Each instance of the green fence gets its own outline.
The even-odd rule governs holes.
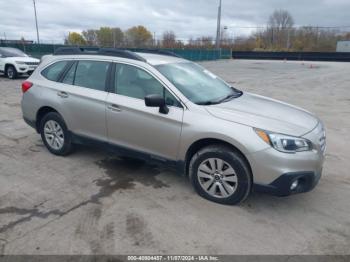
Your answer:
[[[222,59],[229,59],[232,57],[231,50],[227,49],[216,50],[208,49],[162,49],[160,50],[170,51],[186,59],[193,61],[206,61]],[[17,48],[22,50],[31,56],[39,58],[44,55],[48,54],[52,54],[56,49],[60,47],[64,47],[64,45],[50,44],[4,44],[0,43],[0,46],[7,47],[12,47]],[[126,48],[129,50],[136,51],[136,52],[140,49],[134,48]]]
[[[60,45],[40,44],[25,44],[27,45],[19,44],[4,44],[0,43],[0,46],[5,47],[12,47],[17,48],[34,57],[40,58],[42,56],[47,54],[51,54],[58,48],[63,46],[65,45]]]

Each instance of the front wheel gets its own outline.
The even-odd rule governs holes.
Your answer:
[[[212,145],[204,148],[197,152],[190,161],[189,171],[190,179],[194,187],[198,194],[207,199],[221,204],[234,205],[243,202],[248,196],[251,190],[252,182],[252,176],[249,168],[245,160],[240,154],[229,147],[222,145]]]
[[[17,75],[17,71],[14,66],[10,65],[9,65],[6,70],[6,74],[9,79],[16,79],[18,74]]]
[[[72,146],[71,139],[71,135],[66,126],[65,122],[59,114],[55,112],[51,112],[46,114],[41,121],[40,126],[40,133],[43,141],[48,150],[53,154],[63,156],[69,154],[71,151]]]

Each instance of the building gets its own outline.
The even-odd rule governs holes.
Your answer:
[[[336,52],[350,52],[350,40],[346,40],[348,41],[338,41],[337,44]]]

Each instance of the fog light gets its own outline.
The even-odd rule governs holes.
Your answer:
[[[297,181],[299,180],[295,180],[292,184],[291,183],[290,190],[295,190],[297,187],[299,182]]]

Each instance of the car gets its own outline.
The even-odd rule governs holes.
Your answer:
[[[114,152],[118,155],[141,159],[166,165],[187,176],[200,196],[217,203],[234,205],[243,202],[253,190],[283,196],[310,191],[315,187],[321,176],[326,147],[326,136],[323,123],[314,115],[300,108],[269,98],[241,91],[231,86],[217,76],[201,66],[170,53],[153,50],[136,52],[114,49],[88,49],[67,47],[59,49],[52,55],[46,57],[26,82],[22,84],[23,97],[21,103],[24,121],[40,133],[44,144],[51,153],[60,156],[64,156],[70,153],[74,145],[81,143],[105,148]]]
[[[14,79],[21,75],[26,74],[30,75],[36,68],[40,64],[40,60],[29,56],[20,50],[15,48],[7,47],[0,47],[0,72],[5,74],[9,79]]]

